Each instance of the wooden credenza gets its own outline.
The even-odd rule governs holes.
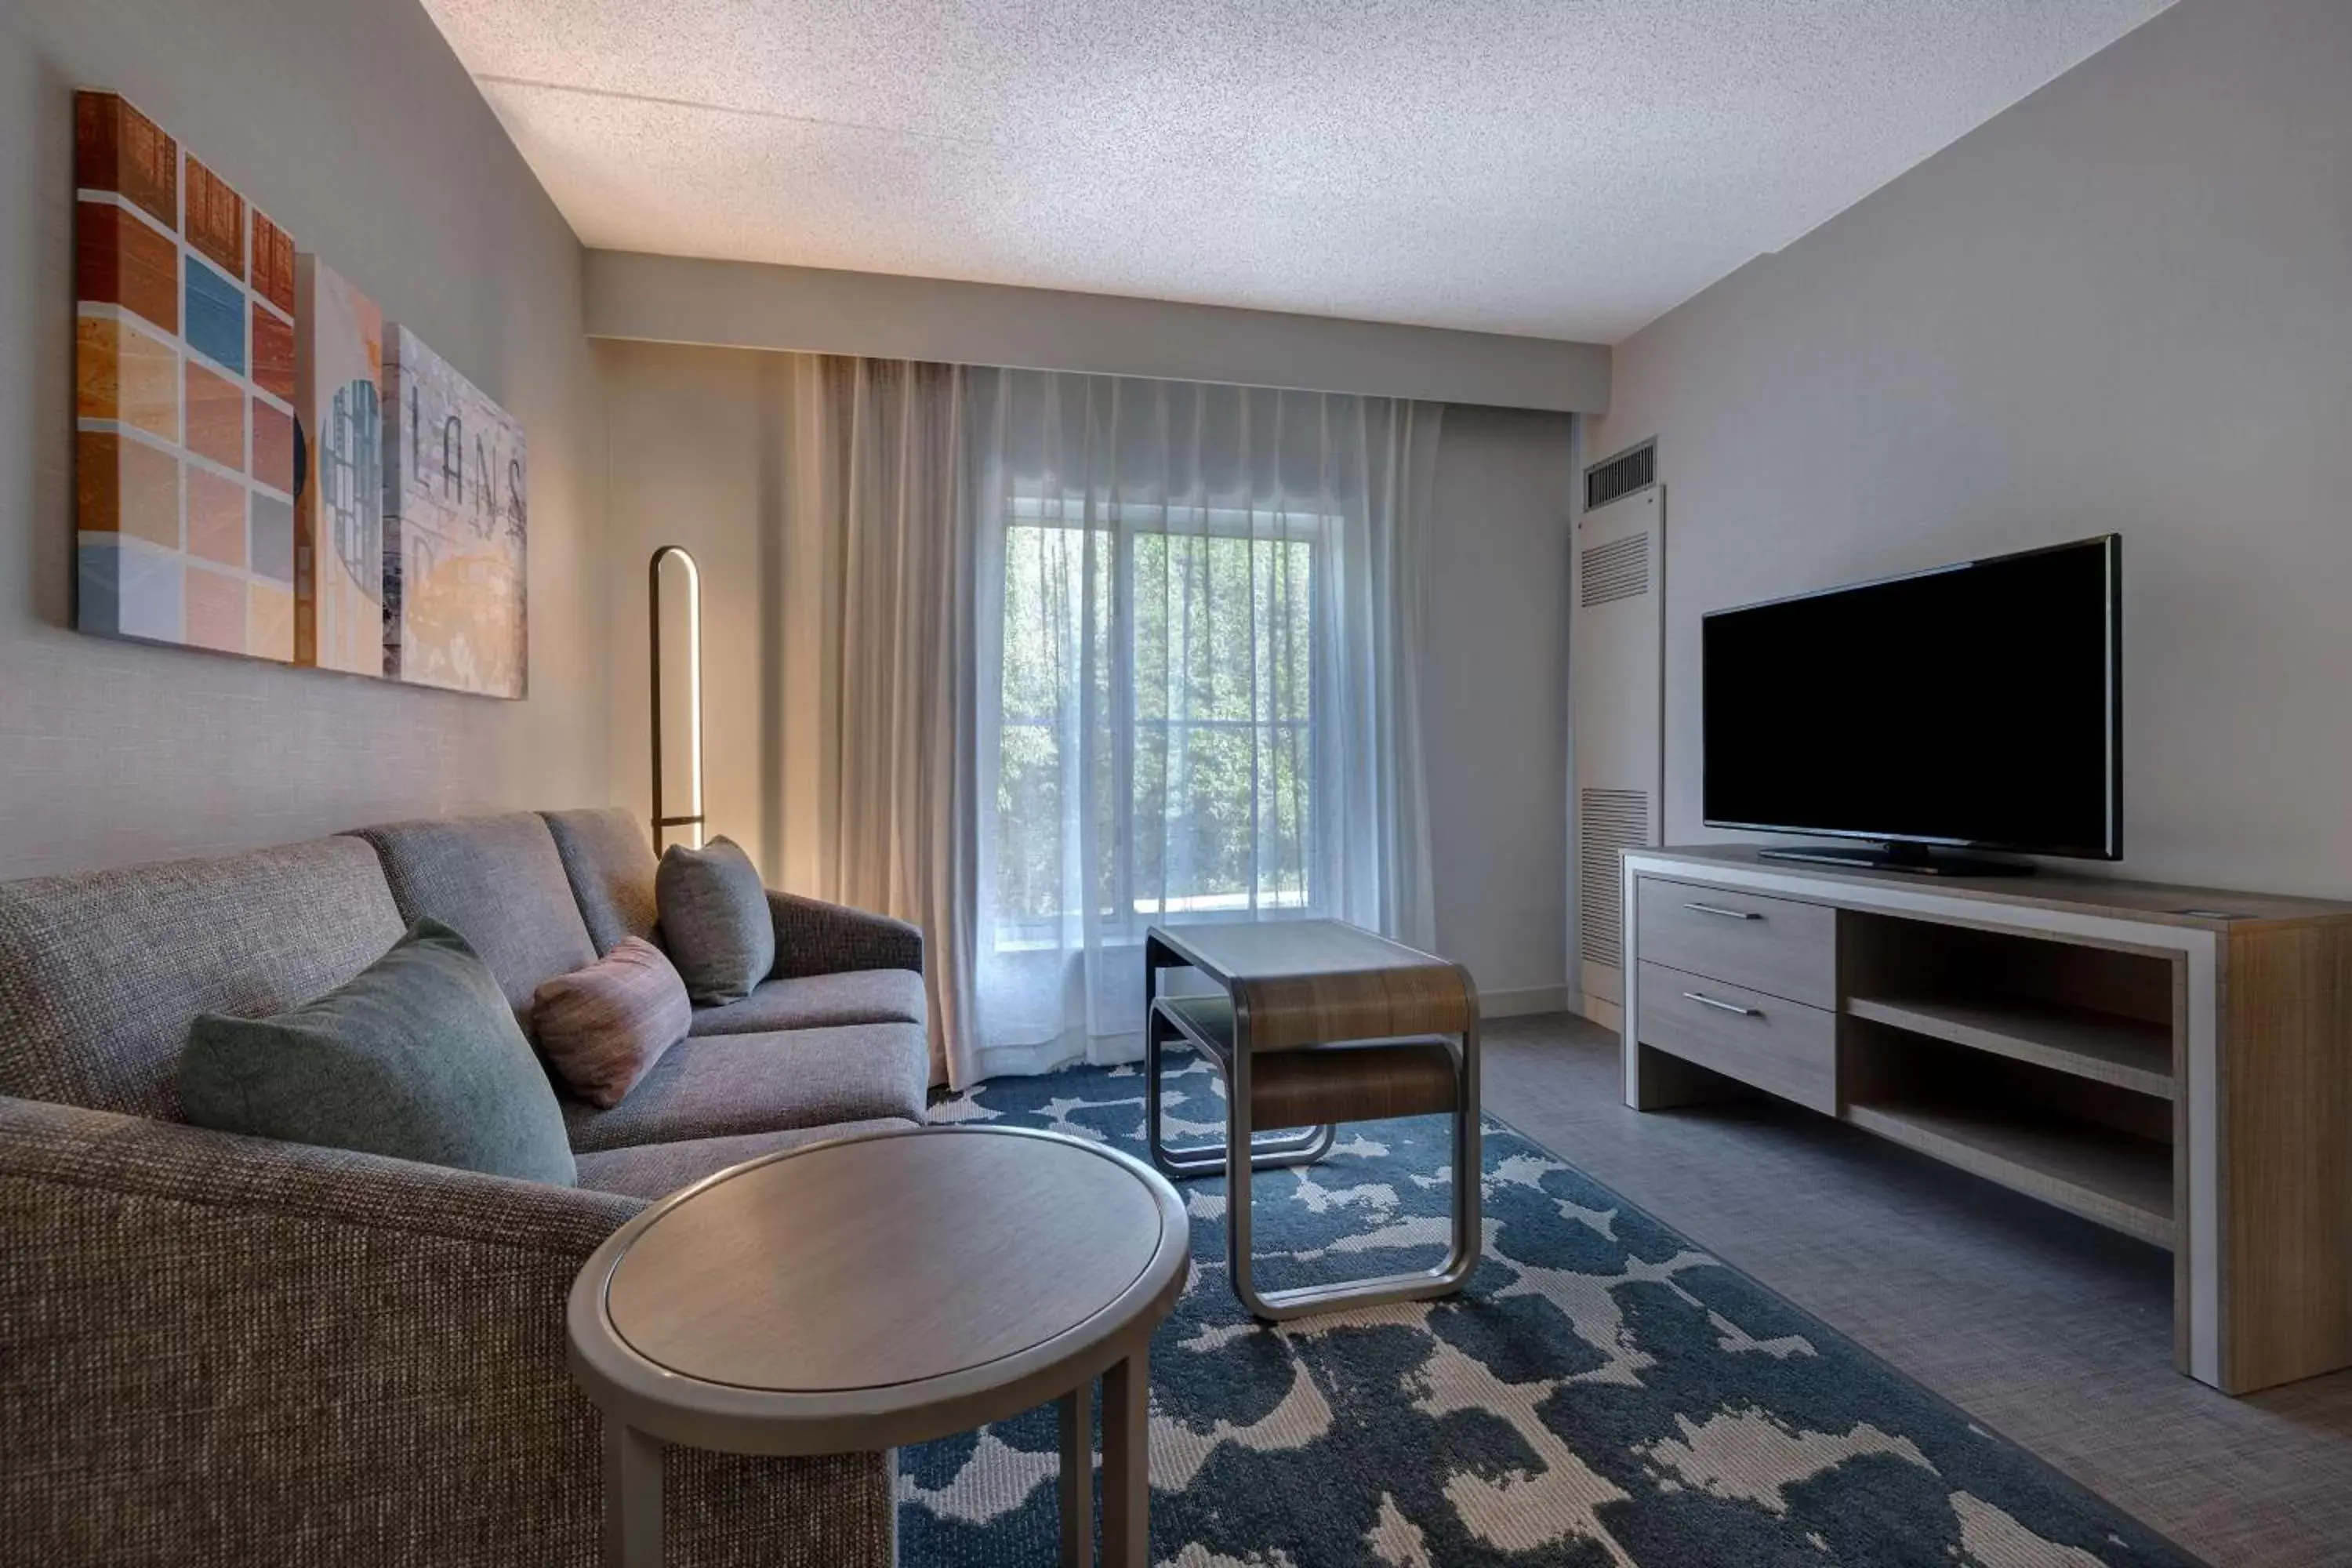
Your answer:
[[[1627,1103],[1649,1110],[1720,1096],[1727,1079],[1765,1090],[2174,1251],[2176,1364],[2200,1380],[2236,1394],[2352,1365],[2352,904],[2052,874],[2013,879],[1946,879],[1766,861],[1749,846],[1625,851],[1623,1051]]]

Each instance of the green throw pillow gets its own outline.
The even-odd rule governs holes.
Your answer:
[[[459,933],[431,920],[421,921],[387,953],[343,986],[290,1012],[258,1020],[206,1015],[196,1019],[181,1066],[181,1097],[190,1121],[215,1130],[354,1151],[563,1185],[576,1184],[576,1169],[556,1096],[491,971]]]

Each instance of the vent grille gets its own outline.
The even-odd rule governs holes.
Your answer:
[[[1643,595],[1650,591],[1651,538],[1646,532],[1583,550],[1580,559],[1580,605],[1587,608]]]
[[[1580,949],[1585,963],[1614,967],[1622,966],[1622,880],[1618,851],[1649,844],[1650,799],[1639,790],[1587,789],[1580,792],[1579,815],[1580,873]]]
[[[1590,510],[1655,484],[1655,442],[1653,438],[1586,469],[1586,506]]]

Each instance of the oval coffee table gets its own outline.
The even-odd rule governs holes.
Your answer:
[[[1062,1563],[1084,1566],[1092,1557],[1091,1380],[1103,1376],[1104,1560],[1108,1568],[1147,1564],[1148,1340],[1183,1291],[1191,1231],[1182,1201],[1165,1180],[1133,1158],[1080,1140],[1020,1129],[912,1128],[814,1144],[739,1165],[661,1201],[614,1233],[582,1268],[568,1301],[567,1327],[573,1375],[604,1416],[604,1562],[628,1568],[656,1568],[662,1555],[662,1454],[668,1444],[770,1457],[881,1450],[944,1436],[1055,1399],[1060,1415]]]

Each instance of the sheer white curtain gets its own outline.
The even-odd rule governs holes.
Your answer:
[[[967,372],[972,534],[976,555],[976,906],[971,933],[974,1072],[1035,1071],[1076,1056],[1112,1061],[1138,1053],[1142,1007],[1141,936],[1150,923],[1333,915],[1427,945],[1432,920],[1416,689],[1423,553],[1441,408],[1395,400],[1029,372]]]

